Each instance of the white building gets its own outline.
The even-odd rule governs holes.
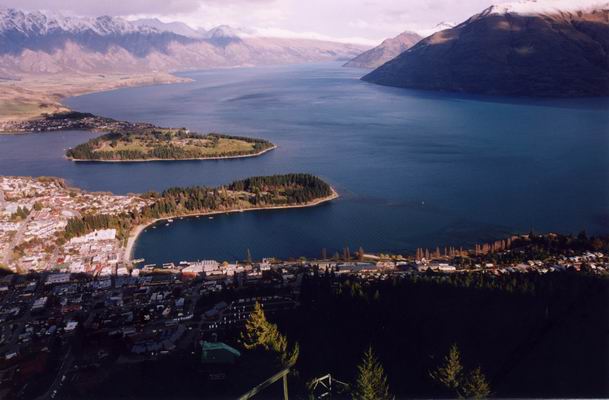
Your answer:
[[[90,242],[109,240],[114,240],[116,237],[116,229],[107,229],[103,230],[97,230],[86,235],[73,238],[70,241],[71,244],[85,243]]]

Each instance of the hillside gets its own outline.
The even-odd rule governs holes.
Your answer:
[[[426,38],[401,55],[362,78],[366,81],[383,85],[409,88],[453,91],[493,95],[571,97],[609,95],[609,3],[588,2],[585,6],[578,5],[564,6],[560,9],[547,0],[539,2],[530,1],[492,6],[453,28],[441,31]]]
[[[394,58],[420,41],[422,37],[416,33],[407,31],[396,36],[396,37],[384,40],[380,45],[359,55],[345,64],[344,67],[367,68],[376,68],[382,65],[388,61]]]

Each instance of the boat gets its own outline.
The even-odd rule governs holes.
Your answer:
[[[213,220],[214,218],[215,217],[212,216],[208,217],[208,219]]]
[[[170,223],[175,222],[173,221],[175,220],[171,219],[166,220],[169,222],[167,223]]]

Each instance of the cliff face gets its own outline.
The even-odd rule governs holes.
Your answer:
[[[584,96],[609,96],[609,2],[592,8],[566,10],[503,6],[494,6],[472,17],[456,27],[439,32],[426,38],[399,56],[362,78],[366,81],[383,85],[410,88],[452,91],[496,95],[569,97]],[[539,3],[530,2],[535,6]]]
[[[382,65],[388,61],[394,58],[420,41],[422,37],[416,33],[407,31],[393,38],[387,39],[378,46],[359,55],[348,62],[344,65],[345,67],[364,68],[376,68]]]

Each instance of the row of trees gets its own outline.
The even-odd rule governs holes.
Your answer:
[[[487,398],[491,393],[490,386],[480,367],[466,371],[461,361],[460,352],[456,344],[453,344],[439,366],[429,372],[429,377],[445,390],[446,396],[478,399]],[[264,350],[273,354],[280,367],[293,367],[298,359],[300,351],[298,343],[289,346],[287,336],[281,333],[276,324],[269,322],[260,303],[256,302],[253,310],[246,322],[244,330],[241,334],[241,342],[247,350]],[[369,346],[357,368],[357,378],[351,394],[354,400],[390,400],[395,398],[390,391],[388,380],[383,366],[377,357],[372,347]]]
[[[524,393],[539,397],[554,397],[562,393],[572,396],[602,394],[602,372],[606,371],[606,359],[595,350],[604,343],[602,321],[606,321],[609,280],[601,276],[577,272],[512,274],[497,276],[470,273],[456,274],[428,273],[382,280],[360,279],[321,272],[303,276],[298,312],[280,317],[278,321],[288,336],[301,344],[301,359],[297,366],[304,377],[317,377],[320,364],[338,377],[356,381],[353,366],[360,363],[362,350],[372,342],[385,368],[392,392],[405,397],[445,397],[448,390],[429,379],[429,371],[435,370],[452,343],[458,343],[465,370],[462,377],[467,378],[480,364],[496,395],[509,397]],[[589,339],[583,342],[574,342],[566,326]],[[559,375],[563,384],[560,389],[551,385]],[[536,380],[527,381],[521,377],[536,375]],[[565,348],[573,349],[567,354],[561,352]]]
[[[447,395],[453,397],[479,399],[487,398],[491,393],[490,386],[480,367],[475,368],[466,372],[461,362],[459,349],[456,344],[452,344],[448,354],[444,358],[443,363],[433,370],[429,372],[429,376],[438,384],[443,387]],[[370,346],[364,354],[362,361],[358,366],[357,382],[352,393],[353,400],[390,400],[395,397],[391,395],[387,378],[383,367]]]
[[[443,363],[429,373],[430,377],[439,384],[444,387],[448,394],[461,398],[485,398],[489,396],[491,391],[490,386],[480,367],[478,367],[466,372],[461,362],[460,351],[455,343],[450,348],[448,353],[444,358]]]
[[[106,214],[86,215],[80,218],[76,217],[70,218],[64,231],[64,238],[62,239],[68,240],[74,237],[85,235],[96,230],[107,229],[117,229],[117,237],[122,240],[126,238],[133,224],[136,215],[129,213],[124,214],[112,215]]]
[[[30,210],[25,207],[18,207],[16,211],[11,216],[11,221],[15,222],[23,220],[27,218],[30,212]]]

